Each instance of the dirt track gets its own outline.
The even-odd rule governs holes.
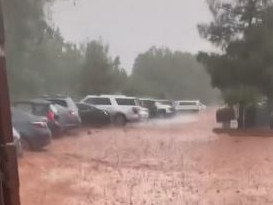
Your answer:
[[[21,191],[22,205],[118,205],[122,204],[129,205],[215,205],[240,205],[273,204],[273,143],[273,138],[241,137],[213,134],[211,130],[216,126],[214,122],[214,112],[210,111],[199,115],[183,117],[170,121],[160,121],[137,125],[131,125],[123,129],[111,128],[96,130],[83,129],[72,133],[67,137],[55,140],[48,150],[38,153],[26,153],[24,158],[20,162]]]

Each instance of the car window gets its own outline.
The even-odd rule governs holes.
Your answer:
[[[168,101],[161,101],[162,104],[167,105],[172,105],[172,102]]]
[[[130,105],[131,106],[135,106],[139,104],[136,102],[136,99],[124,98],[117,98],[115,99],[117,103],[117,104],[122,106],[126,106]]]
[[[46,116],[48,112],[49,106],[46,104],[37,104],[33,105],[33,114],[39,116]]]
[[[140,103],[140,105],[144,107],[149,108],[155,107],[155,102],[154,101],[146,100],[141,100]]]
[[[109,98],[93,97],[91,98],[89,98],[85,100],[85,102],[90,104],[97,105],[111,105],[111,102]]]
[[[12,117],[12,121],[17,120],[15,121],[20,121],[24,120],[23,121],[31,117],[33,117],[33,115],[31,113],[23,111],[23,110],[15,108],[12,108],[11,111]]]
[[[196,105],[196,102],[181,102],[178,104],[185,106],[191,106]]]
[[[153,101],[143,101],[144,106],[154,106],[155,104],[155,102]]]
[[[53,104],[57,104],[60,105],[64,107],[68,107],[68,105],[66,101],[61,99],[51,99],[48,101],[55,103]]]
[[[32,113],[33,109],[32,111],[32,105],[28,103],[21,103],[14,105],[19,109],[29,113]]]

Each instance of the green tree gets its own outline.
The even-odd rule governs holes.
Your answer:
[[[205,65],[211,77],[212,85],[222,90],[224,94],[232,92],[237,93],[238,89],[247,87],[253,91],[253,97],[259,92],[272,100],[273,94],[273,5],[273,0],[238,0],[231,2],[224,3],[216,0],[209,0],[208,4],[214,20],[208,24],[202,24],[198,26],[200,35],[222,50],[222,54],[208,53],[201,52],[198,56],[199,61]],[[237,103],[241,105],[242,110],[247,103],[249,95],[239,95],[236,99],[233,103]],[[241,98],[245,96],[245,100]]]
[[[40,74],[37,69],[33,70],[29,64],[36,47],[43,39],[46,35],[50,35],[50,30],[45,21],[43,17],[43,6],[44,2],[41,0],[34,1],[18,0],[4,0],[4,10],[6,38],[7,61],[10,86],[13,95],[19,95],[23,93],[27,90],[29,93],[34,92],[37,87],[33,86],[39,82],[36,76]]]
[[[6,43],[8,72],[11,95],[14,98],[22,98],[42,94],[63,93],[69,90],[75,93],[78,88],[79,73],[82,66],[83,52],[74,45],[65,43],[59,31],[54,29],[50,26],[44,13],[44,7],[52,2],[48,0],[37,0],[33,1],[25,0],[5,0],[4,4],[6,35]]]
[[[127,75],[124,69],[120,68],[120,62],[119,57],[115,58],[113,61],[108,52],[109,48],[100,41],[93,41],[88,43],[86,47],[85,62],[82,71],[82,94],[105,94],[109,93],[120,92],[123,85],[127,79]]]
[[[237,87],[243,85],[255,86],[265,94],[268,96],[272,96],[272,89],[273,43],[273,9],[271,1],[257,0],[246,1],[241,0],[237,0],[236,3],[220,3],[220,1],[212,0],[214,1],[208,1],[210,10],[213,15],[214,19],[210,24],[199,25],[199,29],[201,36],[212,42],[213,44],[222,48],[223,54],[200,53],[198,59],[206,65],[206,67],[212,78],[212,85],[221,89],[222,90],[232,87]]]
[[[181,99],[181,98],[190,99],[200,99],[206,102],[210,102],[216,99],[216,92],[211,88],[208,75],[204,70],[201,64],[196,61],[195,56],[177,51],[174,52],[166,48],[159,48],[153,47],[146,52],[139,55],[135,61],[132,74],[128,85],[126,89],[126,93],[143,96],[152,96],[158,98]]]

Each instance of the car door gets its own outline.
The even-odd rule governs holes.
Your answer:
[[[100,124],[104,119],[105,121],[105,115],[106,117],[105,111],[103,111],[91,105],[90,105],[79,103],[77,105],[79,109],[80,117],[81,115],[82,121],[83,123],[95,125]]]
[[[192,102],[188,102],[186,106],[188,111],[191,111],[196,109],[196,103]]]

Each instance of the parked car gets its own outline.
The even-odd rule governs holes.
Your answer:
[[[169,117],[174,115],[175,114],[175,110],[172,106],[168,104],[164,104],[159,100],[160,101],[156,101],[155,105],[157,109],[157,116],[162,117]]]
[[[30,99],[32,100],[17,101],[13,103],[13,107],[14,106],[17,108],[30,113],[36,116],[43,117],[46,119],[47,119],[48,125],[48,126],[53,134],[59,133],[63,128],[59,121],[61,116],[60,115],[56,106],[51,102],[46,100],[38,99]]]
[[[147,121],[149,118],[149,110],[148,109],[144,107],[140,107],[140,109],[139,114],[142,121]]]
[[[21,137],[21,142],[23,149],[30,150],[38,150],[44,147],[49,145],[51,141],[51,132],[47,125],[47,123],[44,118],[41,118],[33,115],[29,113],[23,111],[16,108],[11,108],[12,118],[12,123],[14,127],[19,133]]]
[[[21,137],[17,130],[13,127],[12,130],[13,137],[16,148],[17,155],[18,157],[22,157],[23,155],[23,150],[21,142]]]
[[[194,112],[198,112],[202,110],[206,109],[206,106],[203,104],[198,100],[188,100],[186,101],[175,101],[174,104],[175,110],[179,112],[186,111]]]
[[[141,106],[146,108],[147,109],[148,109],[149,114],[150,118],[153,118],[157,116],[157,106],[155,105],[156,103],[157,102],[153,99],[145,98],[141,98],[143,99],[139,99],[140,104]]]
[[[169,100],[156,100],[162,104],[166,105],[173,106],[173,102]]]
[[[81,102],[93,105],[98,108],[107,111],[111,116],[113,120],[116,125],[124,125],[128,122],[130,122],[139,121],[143,119],[142,117],[146,117],[142,114],[146,111],[142,110],[141,112],[141,107],[138,102],[136,98],[132,97],[128,97],[123,95],[98,95],[100,96],[93,95],[89,95],[84,98]],[[147,115],[145,116],[148,116],[148,112],[146,113]]]
[[[111,117],[109,113],[103,110],[101,110],[89,104],[83,103],[76,103],[77,106],[79,111],[79,114],[81,118],[82,124],[87,125],[101,126],[110,124],[111,122]]]
[[[59,114],[67,117],[63,117],[59,119],[60,124],[64,127],[65,130],[74,128],[79,127],[81,123],[81,119],[79,115],[78,108],[75,103],[70,97],[62,96],[51,97],[45,96],[44,99],[51,102],[58,108]]]
[[[165,101],[148,98],[144,98],[140,99],[140,104],[144,107],[146,107],[149,111],[150,117],[165,117],[172,116],[175,114],[175,110],[174,109],[171,105],[164,103]]]

